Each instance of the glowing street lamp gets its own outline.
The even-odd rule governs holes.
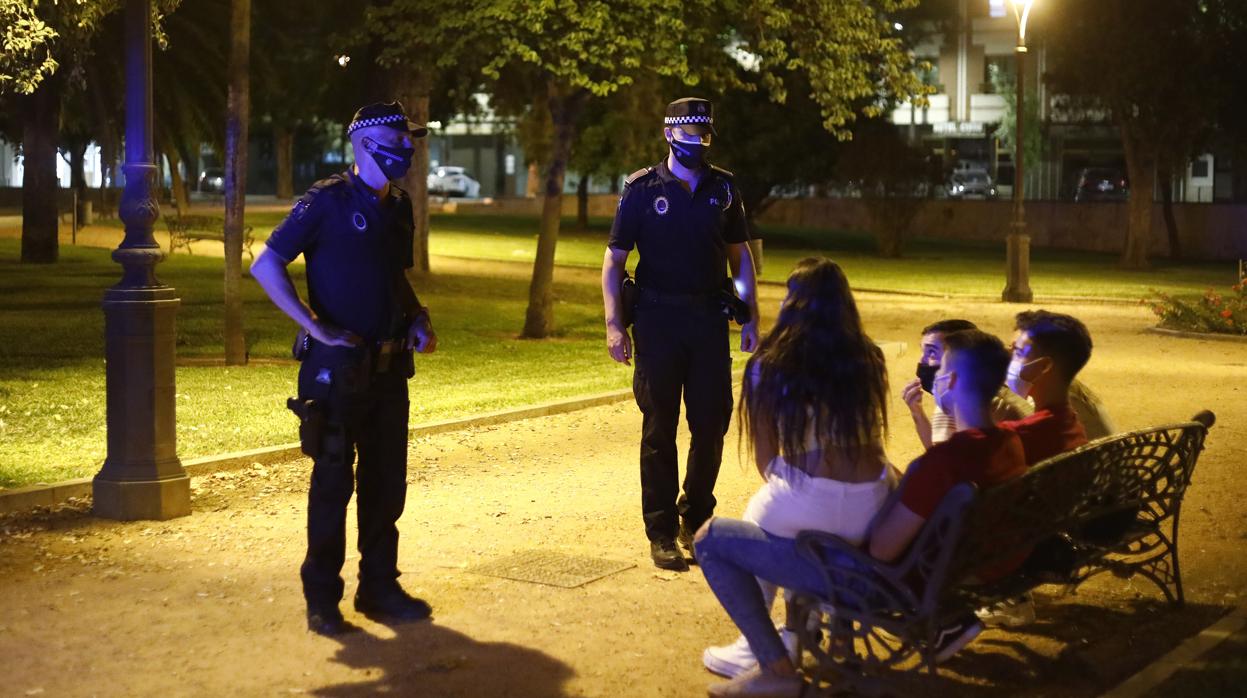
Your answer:
[[[1007,282],[1001,298],[1006,302],[1029,303],[1034,298],[1029,283],[1030,238],[1026,231],[1024,208],[1024,150],[1023,146],[1024,82],[1024,59],[1027,53],[1026,32],[1029,16],[1034,0],[1009,0],[1018,28],[1018,38],[1016,48],[1015,111],[1016,121],[1014,134],[1015,148],[1014,163],[1013,218],[1007,238],[1006,252],[1007,256]]]

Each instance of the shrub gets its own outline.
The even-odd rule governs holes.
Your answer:
[[[1247,335],[1247,280],[1243,280],[1230,287],[1230,294],[1224,295],[1211,288],[1197,299],[1175,297],[1154,290],[1155,298],[1144,301],[1160,319],[1159,326],[1170,329],[1188,331]]]

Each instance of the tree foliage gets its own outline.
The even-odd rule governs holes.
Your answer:
[[[893,101],[913,95],[920,100],[933,89],[923,85],[915,70],[915,61],[904,38],[895,27],[895,18],[918,4],[918,0],[844,0],[836,3],[819,0],[723,0],[724,16],[730,19],[729,32],[739,41],[732,49],[754,55],[757,60],[756,70],[762,85],[777,101],[785,102],[791,81],[784,76],[799,74],[808,83],[811,97],[821,107],[824,127],[844,140],[852,137],[849,127],[859,116],[874,117],[882,115]]]
[[[899,257],[902,253],[904,240],[914,219],[928,197],[930,188],[938,179],[938,168],[924,149],[908,142],[894,125],[878,118],[858,123],[853,141],[844,148],[837,166],[837,180],[859,192],[873,227],[880,256]]]
[[[36,15],[32,6],[27,0],[0,0],[0,49],[0,92],[32,93],[43,79],[55,72],[59,65],[52,55],[52,44],[58,35],[54,29]]]
[[[1121,260],[1124,267],[1141,268],[1147,266],[1157,166],[1181,153],[1183,159],[1215,120],[1219,100],[1224,99],[1240,68],[1225,58],[1224,52],[1247,38],[1243,34],[1244,3],[1213,0],[1101,0],[1095,3],[1055,0],[1044,9],[1043,25],[1051,42],[1046,78],[1056,92],[1065,96],[1062,106],[1071,116],[1087,118],[1106,117],[1119,129],[1131,184],[1128,233]]]

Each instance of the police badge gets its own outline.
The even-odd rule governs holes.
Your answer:
[[[670,204],[667,197],[660,195],[653,200],[653,207],[656,213],[662,216],[668,213]]]

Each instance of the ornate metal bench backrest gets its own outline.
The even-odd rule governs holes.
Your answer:
[[[928,579],[945,589],[971,579],[977,569],[1014,559],[1041,541],[1061,533],[1077,536],[1091,523],[1122,512],[1137,512],[1136,520],[1153,529],[1177,513],[1206,434],[1206,425],[1193,421],[1110,436],[1039,463],[1016,480],[980,492],[967,511],[962,536],[947,572]]]

